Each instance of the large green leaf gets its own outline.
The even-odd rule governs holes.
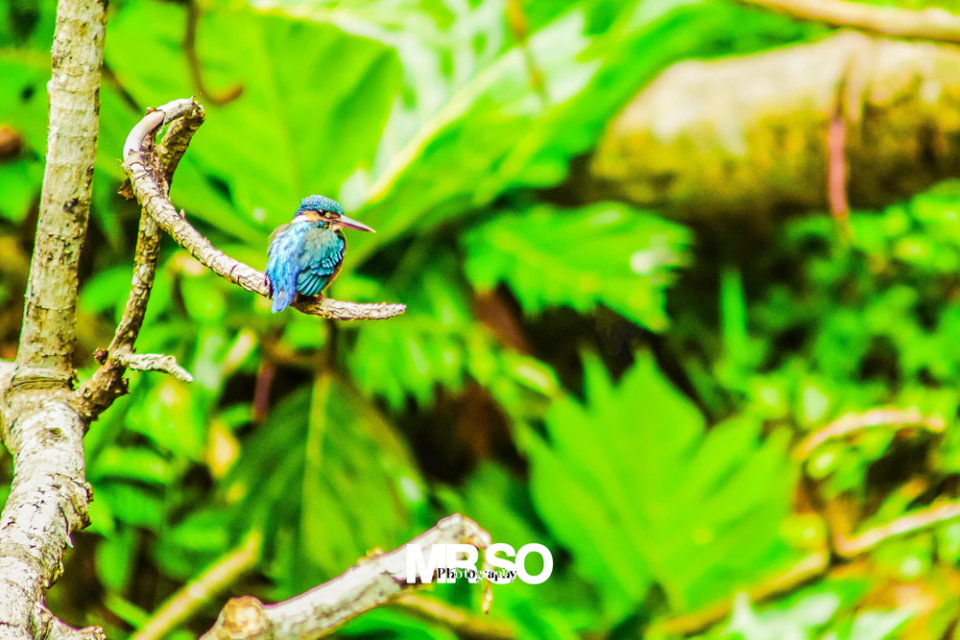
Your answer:
[[[651,581],[661,584],[672,608],[684,610],[701,606],[782,567],[796,556],[782,540],[778,529],[789,512],[794,470],[786,458],[784,438],[758,439],[758,424],[750,419],[719,425],[707,433],[699,411],[662,378],[650,356],[642,356],[617,386],[613,385],[597,359],[587,358],[585,376],[585,406],[572,399],[559,401],[547,419],[547,440],[531,432],[524,438],[531,463],[533,497],[538,511],[553,532],[573,553],[580,567],[624,613],[639,602]]]
[[[670,269],[685,262],[685,250],[690,241],[688,233],[683,227],[611,202],[570,211],[544,206],[519,214],[500,215],[466,235],[464,240],[467,250],[466,272],[472,283],[480,289],[491,289],[500,282],[507,282],[526,312],[538,313],[550,306],[568,305],[581,312],[591,312],[597,304],[604,304],[636,322],[656,330],[666,328],[664,291],[670,280]]]
[[[205,11],[198,24],[198,52],[205,84],[217,88],[243,85],[242,95],[224,106],[206,105],[208,120],[194,140],[177,177],[172,197],[195,215],[243,239],[265,243],[265,232],[289,219],[302,197],[315,192],[340,198],[342,184],[356,171],[372,164],[380,133],[400,85],[398,64],[392,50],[369,39],[350,36],[333,27],[257,13],[232,4]],[[173,68],[185,69],[188,63],[182,48],[187,11],[181,6],[145,0],[125,4],[112,21],[105,56],[123,87],[141,103],[155,105],[196,93],[187,73],[170,73]],[[215,187],[217,183],[228,186],[229,200]],[[143,24],[155,25],[144,31]]]
[[[291,595],[339,574],[375,547],[392,548],[413,536],[423,524],[419,519],[426,495],[422,480],[398,436],[376,411],[368,407],[351,387],[328,375],[319,375],[311,392],[297,391],[272,413],[263,429],[248,443],[224,486],[224,498],[235,506],[235,523],[244,531],[252,527],[266,531],[266,572],[277,581],[280,594]]]
[[[508,8],[499,0],[486,0],[468,8],[457,2],[386,2],[344,3],[324,1],[255,0],[256,6],[275,9],[364,34],[397,49],[407,82],[407,100],[395,106],[380,146],[372,184],[364,190],[367,201],[363,215],[380,233],[353,253],[361,259],[398,236],[423,229],[453,215],[483,207],[513,187],[551,187],[566,178],[570,159],[591,149],[608,120],[641,85],[669,63],[684,56],[746,51],[807,36],[811,31],[779,16],[732,7],[728,3],[697,0],[629,0],[618,2],[582,0],[547,9],[533,7],[532,33],[523,48],[506,30]],[[724,26],[737,29],[738,37],[732,40],[719,35]],[[397,24],[408,26],[420,41],[415,45]],[[443,37],[434,37],[443,22]]]

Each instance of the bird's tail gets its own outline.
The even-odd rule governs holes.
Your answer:
[[[271,309],[273,313],[277,313],[285,309],[290,303],[290,296],[285,290],[275,290]]]

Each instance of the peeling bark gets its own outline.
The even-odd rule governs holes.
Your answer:
[[[657,206],[684,220],[730,216],[763,217],[778,211],[828,210],[828,131],[839,97],[846,122],[846,152],[850,204],[856,207],[877,207],[902,200],[945,178],[960,176],[960,49],[950,46],[872,38],[848,31],[815,42],[752,55],[706,62],[692,61],[673,65],[646,87],[608,127],[591,161],[586,192],[622,198],[641,206]]]

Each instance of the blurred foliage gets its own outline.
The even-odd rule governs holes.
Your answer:
[[[333,196],[379,233],[350,238],[346,266],[331,295],[357,301],[400,300],[409,310],[394,320],[348,326],[289,312],[272,316],[266,303],[214,277],[166,239],[138,351],[172,353],[196,377],[192,386],[155,374],[131,373],[131,390],[87,434],[87,474],[96,491],[92,517],[48,602],[71,624],[104,624],[111,638],[128,637],[170,595],[251,536],[263,536],[262,558],[228,593],[284,599],[339,574],[373,548],[393,549],[452,511],[461,511],[513,546],[539,541],[554,551],[555,573],[545,584],[498,586],[491,615],[522,638],[657,637],[702,633],[709,638],[940,638],[956,627],[960,523],[949,522],[881,542],[846,560],[830,554],[831,534],[855,535],[956,496],[960,466],[956,391],[960,378],[960,184],[949,183],[883,211],[852,214],[853,240],[844,242],[831,218],[815,211],[759,231],[693,229],[617,202],[587,202],[568,179],[610,118],[655,74],[677,60],[749,53],[818,37],[826,29],[718,0],[525,0],[203,1],[115,0],[110,7],[93,212],[84,254],[80,304],[81,378],[94,371],[93,349],[107,345],[126,298],[139,209],[117,195],[121,142],[145,108],[202,91],[208,117],[178,169],[171,198],[219,248],[261,268],[268,236],[310,192]],[[20,137],[16,151],[0,159],[0,357],[14,357],[42,173],[54,2],[13,0],[0,6],[0,124]],[[361,617],[339,633],[356,638],[453,638],[445,626],[387,608]],[[883,407],[914,410],[945,429],[892,421],[864,425],[797,456],[798,443],[837,419]],[[481,589],[444,584],[428,596],[478,615]],[[172,637],[180,639],[209,627],[219,607],[212,602]]]

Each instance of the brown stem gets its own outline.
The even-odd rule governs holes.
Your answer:
[[[794,458],[799,461],[807,459],[817,447],[830,440],[838,439],[863,429],[887,426],[897,429],[909,427],[919,427],[934,432],[941,432],[945,427],[944,419],[939,415],[925,416],[917,409],[878,408],[861,413],[852,413],[846,414],[806,437],[794,450]]]
[[[187,58],[189,71],[195,87],[207,102],[215,106],[222,106],[240,97],[244,89],[243,85],[239,84],[221,94],[214,93],[207,88],[203,80],[202,67],[196,49],[197,28],[201,10],[197,0],[188,0],[187,7],[186,26],[184,40],[182,47]]]

